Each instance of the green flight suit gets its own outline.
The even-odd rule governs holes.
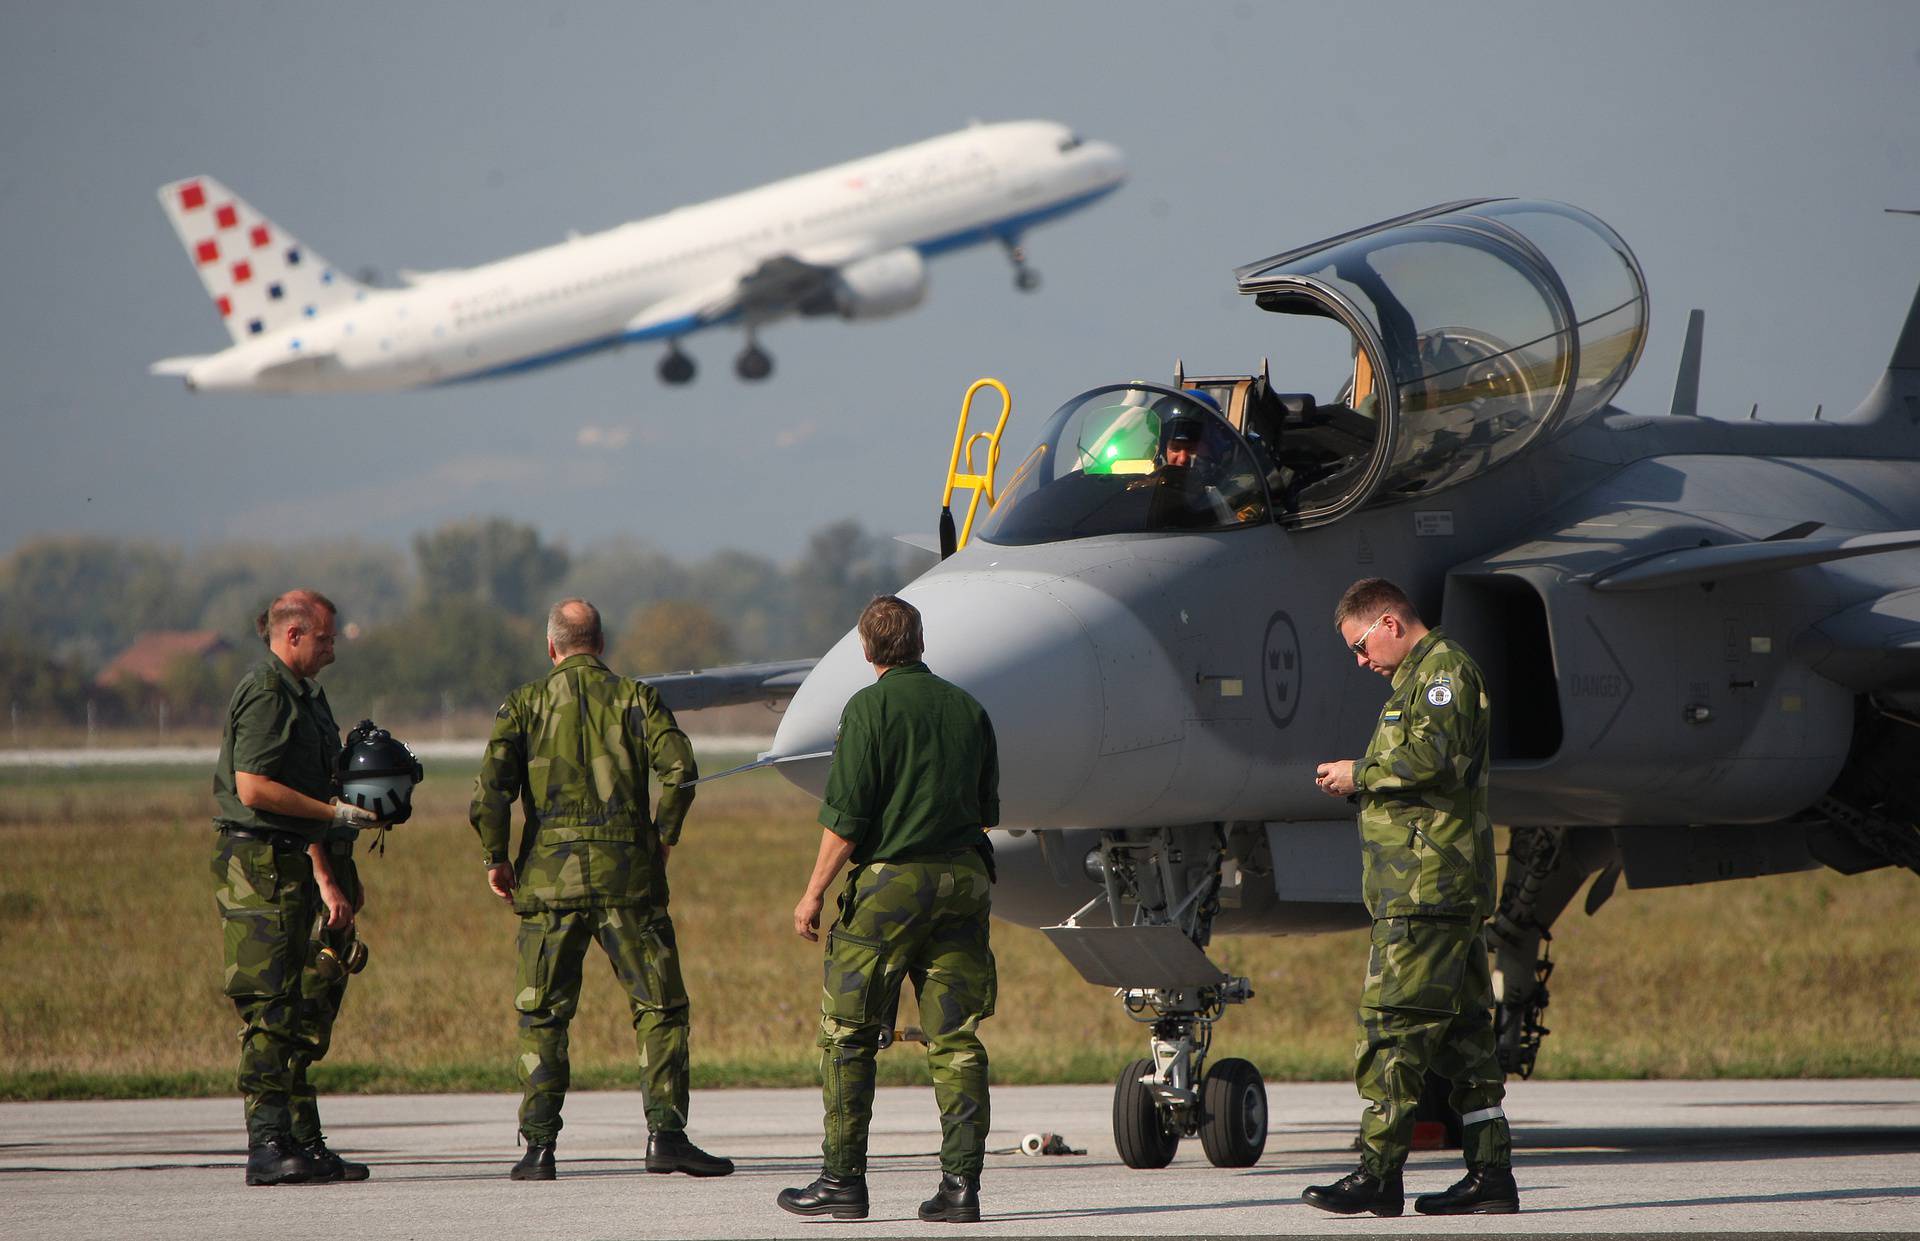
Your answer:
[[[1361,1128],[1364,1167],[1380,1176],[1401,1167],[1410,1151],[1414,1116],[1426,1071],[1452,1082],[1450,1103],[1463,1116],[1465,1156],[1470,1168],[1510,1166],[1510,1136],[1503,1110],[1504,1076],[1495,1055],[1490,968],[1482,930],[1496,897],[1494,843],[1487,807],[1490,707],[1482,673],[1465,652],[1436,628],[1416,643],[1396,672],[1372,738],[1353,775],[1360,792],[1364,898],[1374,920],[1368,971],[1359,1011],[1361,1034],[1356,1051],[1356,1082],[1368,1105]]]
[[[312,921],[320,900],[305,846],[327,830],[322,822],[259,811],[244,805],[238,798],[236,771],[263,776],[320,801],[329,799],[340,738],[323,690],[296,676],[272,653],[243,677],[230,699],[214,781],[216,841],[212,867],[223,928],[225,994],[232,999],[243,1024],[237,1085],[243,1099],[250,1146],[295,1134],[294,1097],[315,1047],[305,1022],[302,989]],[[267,838],[241,838],[228,828]]]
[[[513,905],[520,916],[515,1001],[519,1025],[520,1131],[529,1143],[553,1144],[562,1125],[561,1110],[569,1083],[568,1028],[579,999],[582,961],[589,941],[599,941],[630,999],[649,1128],[656,1133],[685,1130],[689,1103],[688,1000],[682,978],[659,847],[676,843],[695,792],[688,785],[699,776],[690,744],[652,686],[613,674],[597,656],[577,653],[557,663],[546,677],[516,689],[498,711],[469,812],[488,866],[507,860],[514,800],[521,802],[525,827],[513,865],[518,884]],[[647,768],[661,784],[657,813],[649,814]]]
[[[880,1037],[894,1018],[903,981],[912,981],[918,1001],[942,1132],[941,1165],[945,1173],[978,1177],[990,1122],[988,1059],[977,1026],[994,1012],[998,981],[989,936],[991,893],[984,829],[999,821],[997,749],[990,719],[972,696],[915,663],[893,668],[852,696],[844,709],[819,823],[855,845],[836,920],[827,935],[820,1033],[824,1114],[823,1169],[842,1177],[864,1175]]]

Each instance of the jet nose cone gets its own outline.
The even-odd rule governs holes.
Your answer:
[[[1044,822],[1049,812],[1067,802],[1088,779],[1099,751],[1103,702],[1100,664],[1079,619],[1055,597],[1017,581],[950,572],[912,585],[901,596],[921,610],[929,670],[974,694],[992,719],[998,746],[1003,821],[1017,825]],[[772,753],[793,756],[831,748],[846,699],[874,681],[855,634],[849,633],[810,673],[782,718]],[[815,761],[781,764],[782,774],[818,797],[823,792],[828,764]]]

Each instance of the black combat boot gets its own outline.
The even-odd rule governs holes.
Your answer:
[[[1460,1181],[1442,1193],[1422,1195],[1415,1200],[1415,1208],[1419,1213],[1429,1215],[1485,1214],[1511,1214],[1519,1211],[1517,1186],[1510,1168],[1471,1168]]]
[[[1384,1178],[1376,1176],[1363,1167],[1330,1185],[1309,1187],[1302,1194],[1303,1201],[1322,1210],[1345,1215],[1367,1212],[1384,1217],[1400,1217],[1404,1209],[1402,1174],[1397,1169]]]
[[[735,1169],[731,1159],[710,1155],[690,1142],[683,1131],[663,1131],[649,1134],[646,1157],[646,1171],[661,1174],[680,1172],[696,1177],[714,1177],[730,1175]]]
[[[865,1219],[869,1210],[867,1187],[864,1176],[842,1177],[823,1171],[817,1179],[806,1187],[782,1189],[776,1199],[777,1205],[791,1213],[807,1216],[831,1215],[837,1219]]]
[[[556,1179],[555,1143],[540,1143],[529,1141],[524,1154],[520,1160],[510,1171],[510,1179],[516,1181],[551,1181]]]
[[[315,1179],[318,1171],[313,1162],[285,1137],[276,1136],[250,1148],[245,1177],[248,1186],[265,1186],[306,1183]]]
[[[943,1173],[940,1183],[933,1197],[922,1203],[918,1211],[919,1220],[929,1222],[971,1223],[979,1221],[979,1177]]]
[[[304,1152],[317,1171],[311,1183],[355,1182],[368,1180],[370,1173],[368,1165],[343,1159],[329,1148],[323,1136],[305,1148]]]

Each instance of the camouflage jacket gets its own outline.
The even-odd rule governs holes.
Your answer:
[[[1417,642],[1392,678],[1392,687],[1364,757],[1355,764],[1354,777],[1362,802],[1359,824],[1362,843],[1364,899],[1374,919],[1421,915],[1485,918],[1491,915],[1496,895],[1494,845],[1488,810],[1490,708],[1482,673],[1466,652],[1436,629]]]
[[[581,653],[558,662],[544,678],[516,689],[499,709],[477,782],[469,814],[489,865],[508,859],[513,801],[521,801],[525,828],[514,862],[518,886],[515,907],[518,912],[621,906],[665,907],[668,891],[656,861],[657,843],[675,844],[693,797],[697,768],[688,740],[651,685],[614,675],[598,657]],[[657,815],[649,813],[646,770],[650,766],[661,788]]]

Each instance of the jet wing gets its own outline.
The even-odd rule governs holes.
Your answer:
[[[148,368],[148,374],[156,376],[184,377],[197,365],[212,355],[194,355],[169,357],[151,363]]]
[[[1848,558],[1920,547],[1920,529],[1818,539],[1785,539],[1677,550],[1629,561],[1597,571],[1588,580],[1593,589],[1600,591],[1646,591],[1805,567]]]
[[[808,672],[818,662],[817,658],[726,666],[715,668],[644,676],[638,678],[658,690],[665,705],[675,712],[757,702],[774,703],[791,698]]]

